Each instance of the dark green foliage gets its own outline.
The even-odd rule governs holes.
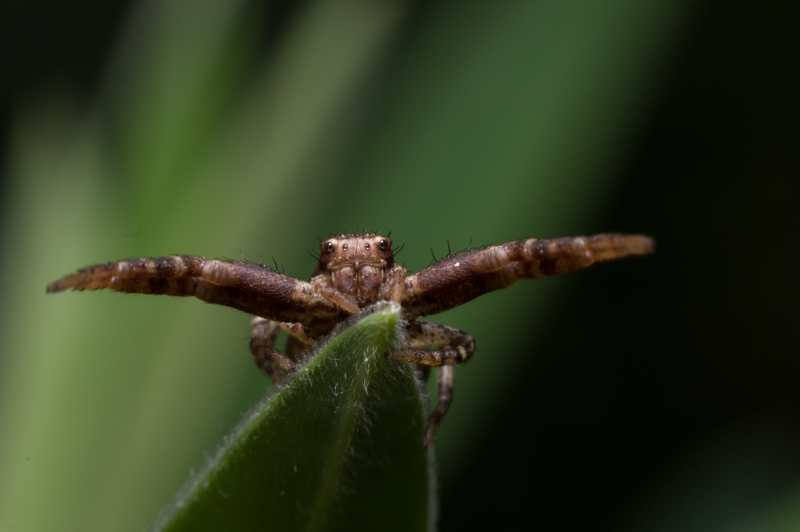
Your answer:
[[[236,430],[199,475],[188,485],[161,519],[155,530],[171,531],[270,530],[362,530],[409,531],[426,529],[433,499],[430,489],[428,458],[434,456],[422,449],[423,408],[410,365],[389,360],[382,354],[398,341],[396,326],[399,306],[386,306],[344,329],[327,342],[285,388],[262,401]]]

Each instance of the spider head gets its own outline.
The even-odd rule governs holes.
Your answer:
[[[314,275],[325,274],[329,275],[334,288],[356,298],[363,305],[374,303],[377,299],[380,286],[383,281],[384,271],[394,265],[394,259],[391,241],[387,237],[373,233],[345,234],[323,240],[320,247],[320,259]]]

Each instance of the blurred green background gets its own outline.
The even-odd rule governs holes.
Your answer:
[[[0,5],[0,173],[0,530],[142,530],[242,415],[271,386],[253,366],[248,350],[248,316],[188,300],[101,293],[45,295],[44,285],[82,266],[114,259],[180,253],[276,261],[291,275],[307,279],[315,264],[308,254],[328,232],[381,229],[406,246],[399,257],[414,272],[448,250],[518,239],[618,231],[648,233],[657,239],[657,255],[512,287],[435,318],[477,336],[476,359],[457,370],[455,402],[439,434],[440,529],[789,531],[800,530],[800,318],[796,236],[800,190],[800,6],[797,2],[683,1],[622,2],[323,0],[318,1],[36,1]]]

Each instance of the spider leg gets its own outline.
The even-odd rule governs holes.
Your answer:
[[[465,303],[483,294],[508,286],[517,280],[537,278],[579,270],[598,262],[617,259],[632,255],[652,254],[654,246],[651,238],[640,235],[600,234],[587,237],[572,237],[552,239],[524,239],[482,249],[470,250],[445,259],[407,278],[402,303],[410,317],[425,316],[442,312]]]
[[[429,415],[423,437],[423,446],[427,447],[433,442],[438,427],[448,410],[453,399],[454,364],[468,361],[476,349],[473,335],[436,323],[415,321],[409,323],[407,327],[409,335],[409,349],[387,352],[389,358],[416,362],[418,369],[425,377],[430,366],[437,366],[437,403]],[[432,345],[436,346],[437,350],[433,352],[424,349]]]
[[[51,284],[47,288],[48,293],[63,291],[67,289],[86,290],[109,289],[122,292],[182,296],[194,296],[206,302],[228,306],[281,322],[298,322],[318,330],[327,330],[341,318],[342,310],[314,291],[310,284],[293,278],[271,269],[244,262],[216,260],[184,255],[174,255],[169,257],[126,260],[88,267]]]
[[[294,371],[294,364],[291,359],[274,348],[274,344],[281,330],[278,322],[262,318],[254,315],[251,321],[251,330],[250,349],[254,357],[254,361],[259,369],[270,377],[276,385],[281,386],[285,384],[285,374]]]
[[[410,337],[409,349],[394,350],[387,352],[386,356],[393,359],[414,362],[421,365],[434,366],[441,366],[464,363],[470,359],[475,351],[475,341],[472,335],[454,328],[440,324],[413,320],[406,326]],[[423,349],[430,345],[434,345],[438,348],[434,351]]]
[[[446,414],[453,400],[454,366],[442,366],[437,369],[437,404],[429,415],[423,437],[423,447],[426,448],[433,442],[439,425]]]
[[[300,323],[281,323],[254,315],[251,321],[251,333],[250,348],[257,366],[274,381],[276,385],[281,386],[285,385],[286,373],[293,373],[301,359],[301,354],[309,345],[313,344],[313,339],[308,335],[308,331]],[[289,335],[284,354],[274,347],[275,342],[281,330],[286,331]]]
[[[314,342],[303,325],[299,323],[281,323],[254,315],[250,323],[251,327],[250,338],[250,350],[253,354],[253,359],[260,370],[268,375],[279,386],[283,386],[286,381],[286,374],[294,372],[302,358],[302,353]],[[281,330],[286,331],[289,335],[284,354],[275,348],[275,343]]]
[[[425,365],[421,364],[415,364],[415,372],[417,372],[417,377],[423,382],[427,383],[432,366]]]

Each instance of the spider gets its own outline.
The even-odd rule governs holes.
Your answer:
[[[321,241],[317,266],[309,282],[298,280],[261,264],[184,255],[124,260],[88,267],[50,284],[46,291],[111,289],[120,292],[195,297],[209,303],[228,306],[252,314],[250,348],[257,366],[280,387],[298,367],[305,352],[339,323],[370,305],[384,301],[399,303],[403,309],[408,342],[405,348],[386,352],[388,358],[414,363],[426,375],[431,367],[437,368],[437,403],[430,413],[423,435],[423,446],[430,445],[453,399],[454,366],[469,361],[475,352],[475,338],[470,334],[448,326],[417,319],[454,308],[489,292],[510,286],[520,279],[533,279],[582,269],[596,262],[652,253],[655,246],[651,238],[640,235],[600,234],[592,236],[549,239],[522,239],[500,245],[470,249],[447,257],[410,276],[403,265],[395,262],[392,241],[386,236],[369,232],[358,234],[342,234]],[[289,334],[284,353],[275,349],[275,342],[281,329]]]

